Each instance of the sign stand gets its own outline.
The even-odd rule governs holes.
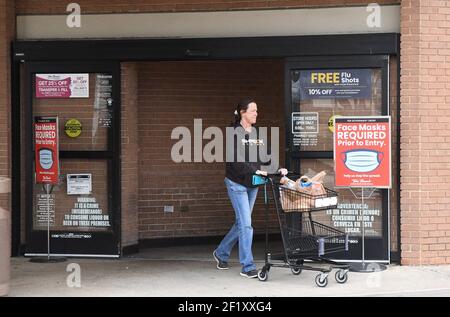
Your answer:
[[[50,252],[50,195],[53,189],[54,185],[58,184],[59,178],[59,148],[58,121],[58,117],[35,117],[34,129],[35,131],[35,151],[36,155],[35,160],[36,183],[42,184],[47,197],[47,257],[42,257],[32,258],[29,262],[40,263],[54,263],[67,261],[65,258],[55,257],[51,257]]]
[[[334,141],[333,146],[335,178],[335,186],[340,187],[349,188],[356,199],[361,199],[361,228],[362,262],[354,263],[349,264],[350,271],[359,272],[378,272],[386,269],[386,266],[375,262],[367,263],[365,257],[365,216],[364,199],[371,197],[377,188],[384,188],[389,189],[392,187],[391,144],[391,120],[390,116],[356,116],[350,117],[340,116],[334,118]],[[361,195],[360,197],[354,192],[353,188],[361,188]],[[369,195],[365,197],[365,190],[367,187],[370,191]]]
[[[68,259],[60,257],[51,257],[50,254],[50,195],[53,189],[54,185],[48,183],[43,185],[43,187],[47,197],[47,257],[39,257],[33,258],[29,261],[35,263],[57,263],[64,262]]]
[[[365,227],[364,222],[365,224],[364,200],[365,196],[364,195],[364,187],[361,187],[361,222],[360,220],[361,225],[362,255],[362,263],[350,263],[349,265],[350,271],[363,273],[378,272],[386,270],[387,267],[383,264],[370,262],[366,262],[365,257]],[[372,190],[366,198],[370,199],[374,192],[375,192],[376,188],[369,188]],[[352,188],[350,188],[351,191],[355,197],[355,198],[359,198]]]

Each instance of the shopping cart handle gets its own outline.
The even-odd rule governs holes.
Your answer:
[[[298,172],[292,171],[287,171],[289,172],[285,175],[288,176],[301,176]],[[273,177],[277,176],[281,176],[283,175],[279,172],[273,174],[269,174],[267,175]]]
[[[256,174],[256,176],[259,176],[265,178],[271,178],[278,177],[282,176],[280,172],[276,172],[278,173],[269,173],[266,175]],[[294,176],[300,176],[300,174],[294,171],[288,171],[288,174],[285,176],[289,175]]]

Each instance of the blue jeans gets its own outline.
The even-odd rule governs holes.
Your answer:
[[[222,261],[227,262],[230,256],[231,250],[238,240],[239,242],[239,260],[242,266],[242,271],[246,272],[257,269],[253,261],[252,248],[253,231],[251,217],[252,210],[257,196],[258,188],[249,188],[225,178],[225,184],[227,188],[228,194],[235,212],[236,221],[228,233],[223,239],[216,250],[216,256]]]

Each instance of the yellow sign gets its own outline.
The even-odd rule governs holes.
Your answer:
[[[77,137],[81,134],[82,128],[82,126],[79,120],[75,119],[69,119],[65,124],[65,131],[68,136],[72,138],[76,138]]]
[[[342,115],[335,115],[331,116],[328,122],[328,127],[331,132],[334,133],[334,119],[335,117],[339,117]]]
[[[311,83],[326,84],[339,84],[340,82],[340,73],[338,72],[312,72],[311,75]]]

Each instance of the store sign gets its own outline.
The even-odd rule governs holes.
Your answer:
[[[35,78],[36,80],[35,86],[36,90],[36,98],[89,98],[89,74],[36,74]]]
[[[36,183],[54,184],[58,184],[59,168],[59,156],[58,133],[58,117],[35,117],[35,122],[34,126],[35,134],[35,161]]]
[[[75,195],[90,194],[92,191],[92,174],[67,174],[67,194],[70,195]]]
[[[373,204],[373,200],[370,204],[353,201],[347,202],[338,203],[337,208],[326,210],[326,214],[331,217],[331,226],[348,234],[350,237],[358,237],[362,235],[362,224],[364,221],[365,231],[365,236],[367,237],[382,238],[382,209]],[[353,238],[352,238],[349,243],[359,243]],[[375,201],[382,198],[378,197]],[[361,212],[363,208],[365,212]]]
[[[340,115],[334,115],[330,117],[328,123],[328,128],[330,132],[334,133],[334,121],[335,117],[342,116]]]
[[[66,121],[64,128],[67,135],[68,136],[72,138],[76,138],[77,137],[81,134],[82,128],[81,122],[79,120],[75,119],[70,119]]]
[[[69,214],[64,214],[63,226],[67,227],[92,228],[106,228],[111,227],[110,218],[108,214],[103,214],[103,211],[100,206],[95,197],[78,197],[77,201]]]
[[[319,129],[318,121],[319,119],[319,114],[316,112],[292,112],[292,133],[295,134],[299,133],[300,134],[304,134],[308,133],[317,134]]]
[[[35,219],[35,225],[38,227],[47,227],[49,221],[50,227],[55,225],[55,194],[46,195],[48,194],[36,194],[36,207],[34,219]],[[50,214],[50,220],[47,219]]]
[[[297,147],[316,146],[318,141],[319,127],[319,112],[292,112],[292,127],[293,141],[293,145]]]
[[[305,70],[300,72],[300,96],[302,100],[339,98],[352,99],[367,99],[371,98],[372,90],[371,80],[372,70],[368,69],[329,69],[327,70]]]
[[[335,117],[334,148],[334,158],[336,187],[354,187],[391,188],[391,129],[389,116],[380,116],[378,117]]]
[[[97,74],[95,84],[95,92],[96,90],[94,105],[95,112],[94,117],[95,115],[94,125],[98,125],[99,127],[110,128],[112,124],[113,107],[112,90],[112,74]]]

